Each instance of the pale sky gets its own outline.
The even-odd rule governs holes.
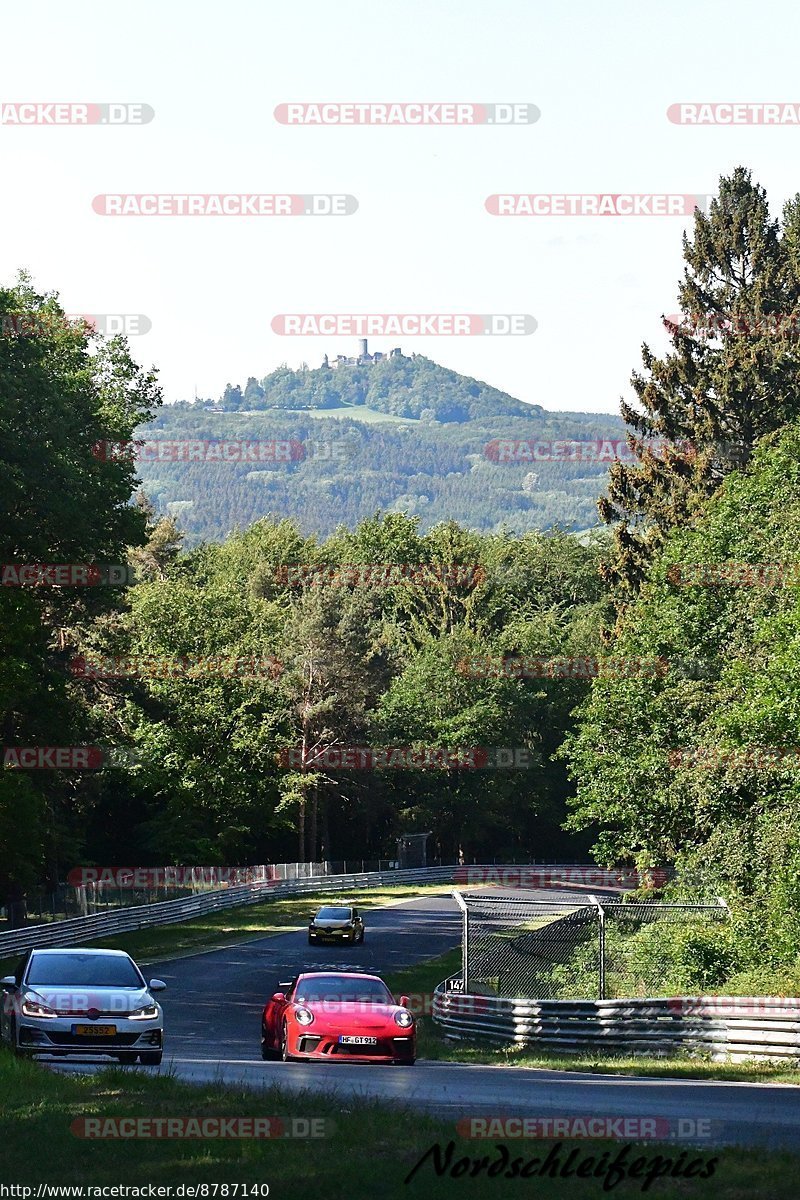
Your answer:
[[[167,401],[220,393],[226,384],[264,375],[281,363],[318,365],[324,352],[353,354],[356,339],[280,337],[270,330],[276,313],[514,313],[534,315],[539,327],[529,336],[371,339],[373,350],[400,345],[550,409],[615,411],[644,340],[663,348],[659,314],[674,312],[681,268],[680,236],[690,217],[492,217],[483,206],[492,193],[709,193],[721,175],[744,163],[766,187],[775,212],[800,186],[800,126],[685,127],[669,122],[666,108],[679,101],[799,101],[796,6],[786,0],[754,4],[746,0],[673,0],[673,4],[540,0],[304,0],[287,4],[254,0],[140,0],[135,5],[41,0],[4,8],[0,66],[2,104],[25,101],[149,103],[156,116],[145,126],[0,126],[4,183],[0,199],[0,278],[7,283],[25,266],[41,289],[57,289],[68,312],[145,314],[153,328],[130,342],[139,361],[159,367]],[[528,102],[542,110],[538,123],[508,127],[295,127],[275,122],[275,105],[291,101],[393,101]],[[346,193],[358,197],[358,213],[340,218],[206,217],[101,217],[91,209],[95,194],[118,193]]]

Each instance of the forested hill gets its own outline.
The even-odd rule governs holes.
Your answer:
[[[613,414],[550,412],[421,358],[396,356],[376,363],[315,370],[281,368],[259,382],[251,377],[244,387],[228,384],[223,398],[167,405],[138,435],[146,440],[137,471],[156,512],[175,516],[186,536],[186,545],[219,540],[265,516],[294,518],[303,533],[329,536],[340,524],[352,529],[379,510],[417,515],[422,532],[449,518],[481,532],[547,530],[557,525],[576,532],[598,524],[596,501],[604,486],[610,456],[593,457],[592,446],[625,439],[624,422]],[[194,462],[186,448],[192,441],[207,444],[257,442],[264,457],[242,461],[210,457]],[[280,442],[295,447],[290,457],[270,456],[270,444]],[[522,449],[509,460],[496,452],[498,439]],[[562,443],[580,441],[584,450],[574,459]],[[174,443],[174,452],[151,445],[157,441]]]
[[[374,411],[402,418],[449,423],[503,416],[529,416],[543,411],[539,406],[526,404],[489,385],[446,368],[420,355],[407,356],[398,354],[375,362],[296,370],[283,365],[261,380],[251,377],[243,389],[238,385],[228,385],[220,405],[227,411],[258,410],[265,408],[327,410],[342,407],[366,407]]]

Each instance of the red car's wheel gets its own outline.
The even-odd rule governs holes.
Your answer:
[[[288,1062],[293,1061],[292,1055],[290,1055],[288,1047],[288,1029],[286,1020],[284,1018],[281,1028],[280,1051],[280,1056],[283,1062]]]
[[[262,1025],[261,1046],[261,1054],[262,1060],[273,1060],[279,1057],[278,1051],[267,1043],[266,1028]]]

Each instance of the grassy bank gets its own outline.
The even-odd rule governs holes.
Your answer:
[[[0,1177],[3,1183],[29,1186],[39,1183],[113,1185],[267,1184],[271,1198],[310,1194],[322,1200],[428,1199],[534,1194],[547,1200],[603,1196],[602,1179],[535,1177],[517,1188],[502,1178],[437,1176],[429,1160],[407,1185],[403,1181],[433,1144],[455,1141],[452,1163],[462,1157],[496,1159],[496,1142],[462,1141],[453,1124],[436,1120],[399,1105],[385,1106],[349,1098],[343,1110],[340,1102],[313,1094],[294,1095],[276,1089],[255,1093],[213,1084],[185,1085],[170,1077],[118,1069],[87,1076],[57,1075],[31,1063],[16,1061],[5,1051],[0,1052]],[[799,1158],[786,1154],[648,1144],[629,1150],[628,1162],[640,1156],[650,1165],[658,1156],[674,1165],[685,1150],[684,1166],[699,1157],[704,1167],[717,1158],[712,1179],[657,1179],[646,1193],[662,1200],[701,1200],[711,1194],[729,1200],[760,1194],[781,1200],[795,1196]],[[84,1118],[280,1117],[289,1128],[294,1118],[332,1122],[320,1140],[122,1139],[84,1140],[70,1130],[74,1121]],[[592,1142],[561,1143],[560,1163],[574,1150],[577,1163],[591,1157],[596,1166],[605,1151],[611,1160],[620,1150],[620,1143]],[[511,1158],[543,1159],[554,1144],[540,1141],[507,1142]],[[612,1191],[625,1198],[642,1195],[642,1179],[625,1180]]]
[[[513,1046],[499,1046],[488,1041],[472,1043],[448,1041],[430,1016],[422,1016],[418,1023],[418,1053],[421,1058],[487,1065],[528,1067],[588,1072],[594,1074],[645,1075],[654,1077],[800,1084],[800,1069],[781,1063],[758,1062],[746,1063],[715,1062],[687,1056],[666,1058],[640,1055],[622,1055],[604,1054],[593,1051],[567,1055]],[[406,992],[418,1005],[420,997],[430,996],[438,983],[458,971],[461,964],[461,949],[385,976],[395,996]]]

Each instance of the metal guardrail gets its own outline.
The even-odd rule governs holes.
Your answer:
[[[655,1057],[690,1052],[718,1060],[777,1059],[785,1061],[800,1059],[800,999],[773,997],[728,997],[718,996],[584,1001],[513,999],[489,995],[468,995],[458,990],[463,982],[459,974],[438,985],[433,996],[432,1015],[450,1040],[488,1039],[495,1042],[574,1053],[586,1049],[644,1053]]]
[[[230,908],[260,903],[271,898],[342,892],[391,884],[451,882],[455,872],[463,868],[448,866],[330,876],[321,876],[285,881],[257,883],[208,892],[198,896],[160,902],[6,931],[0,934],[0,958],[36,947],[77,944],[93,938],[105,937],[146,928],[183,922],[198,916]]]

